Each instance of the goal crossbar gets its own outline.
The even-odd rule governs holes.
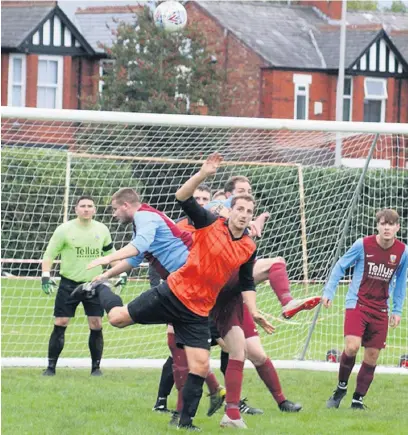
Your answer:
[[[76,122],[90,122],[138,125],[161,126],[188,127],[215,128],[219,129],[226,128],[277,130],[318,131],[348,133],[408,134],[408,124],[396,123],[377,123],[301,120],[258,118],[210,116],[137,113],[80,110],[26,108],[1,106],[1,116],[5,118],[21,118],[31,120],[45,120]]]

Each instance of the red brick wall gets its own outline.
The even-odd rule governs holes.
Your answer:
[[[9,60],[9,55],[7,54],[3,54],[2,52],[1,57],[1,103],[2,107],[7,105],[8,93],[8,82]]]
[[[408,123],[408,79],[404,79],[403,81],[402,79],[401,94],[401,110],[400,108],[401,117],[400,122],[404,123]],[[396,86],[397,88],[398,86],[398,82]],[[396,104],[398,104],[397,101]]]
[[[63,56],[63,84],[62,109],[71,109],[71,95],[73,91],[72,72],[72,57],[68,56]]]
[[[200,6],[193,2],[189,2],[186,7],[188,12],[189,24],[196,25],[205,35],[207,42],[209,52],[215,55],[217,59],[217,65],[220,70],[226,74],[226,83],[224,87],[223,98],[224,103],[222,111],[222,114],[232,116],[240,116],[255,117],[260,116],[260,92],[261,68],[264,64],[263,59],[250,49],[238,39],[225,29],[221,25],[217,20],[209,16]]]
[[[312,7],[313,6],[318,9],[326,15],[333,19],[337,20],[341,20],[341,16],[342,2],[339,0],[304,0],[297,2],[303,5]]]
[[[360,122],[364,120],[364,76],[354,76],[353,79],[353,94],[352,117],[352,122]]]
[[[263,70],[262,88],[261,117],[288,119],[294,119],[295,93],[295,85],[293,82],[294,74],[312,75],[312,82],[309,87],[309,106],[308,119],[315,120],[329,120],[333,114],[333,96],[335,100],[335,78],[325,73],[307,72],[303,73],[299,71]],[[314,115],[314,102],[322,102],[322,114],[318,115]]]
[[[38,55],[34,55],[30,54],[32,55],[27,55],[26,64],[27,71],[26,78],[27,76],[26,87],[26,107],[36,107],[37,103],[37,94],[38,72]]]
[[[225,112],[230,116],[260,117],[261,113],[261,68],[264,62],[261,58],[237,39],[229,32],[227,40],[227,48],[226,52],[227,60],[227,77],[226,100]]]
[[[86,108],[87,105],[95,102],[97,97],[98,90],[99,76],[99,61],[92,59],[84,58],[80,61],[82,62],[81,69],[81,89],[80,93],[81,103],[81,108]]]

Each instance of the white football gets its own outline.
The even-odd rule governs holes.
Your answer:
[[[169,0],[162,3],[155,9],[154,14],[154,21],[156,26],[161,28],[168,32],[175,32],[182,29],[186,26],[187,22],[187,14],[186,10],[182,4],[176,1]]]

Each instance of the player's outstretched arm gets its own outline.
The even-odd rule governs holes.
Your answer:
[[[336,290],[340,280],[344,277],[345,272],[350,266],[354,264],[360,260],[364,261],[364,251],[362,239],[358,239],[352,246],[336,263],[332,270],[325,286],[322,301],[323,305],[327,308],[329,308],[334,298]]]
[[[91,269],[98,266],[102,266],[107,265],[118,260],[121,260],[132,257],[137,256],[139,252],[132,244],[128,244],[128,245],[121,249],[113,253],[106,256],[100,257],[96,259],[89,263],[86,269]]]
[[[192,176],[176,193],[176,199],[179,201],[185,201],[191,197],[198,186],[208,177],[215,174],[223,159],[219,153],[212,153],[207,159],[202,166],[199,172]]]
[[[107,270],[102,274],[95,277],[92,281],[105,280],[106,280],[119,275],[126,272],[129,272],[132,268],[131,264],[126,260],[122,260],[118,262],[115,262],[115,266]]]

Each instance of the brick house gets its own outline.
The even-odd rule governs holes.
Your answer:
[[[189,1],[186,5],[190,22],[198,24],[206,34],[209,46],[227,77],[223,115],[236,116],[299,119],[334,120],[338,68],[341,2],[302,1],[289,5],[267,2],[234,2],[233,8],[229,2],[207,1]],[[103,87],[103,73],[111,61],[107,58],[100,44],[109,44],[112,39],[112,32],[119,21],[133,22],[136,8],[113,6],[78,9],[74,25],[54,2],[2,2],[2,105],[12,105],[81,109],[86,99],[94,100]],[[348,23],[346,54],[346,71],[343,119],[353,121],[408,122],[408,20],[408,14],[349,12],[347,17]],[[56,70],[58,74],[52,79],[39,77],[47,68]]]
[[[82,100],[90,98],[98,91],[92,78],[95,73],[94,63],[98,61],[98,56],[77,28],[59,7],[56,2],[2,2],[2,43],[1,58],[2,62],[1,103],[5,105],[48,108],[80,109]]]
[[[221,68],[226,71],[228,100],[224,114],[234,116],[299,119],[334,120],[339,56],[341,2],[313,1],[294,2],[291,6],[269,2],[235,2],[233,7],[226,2],[208,1],[199,1],[187,3],[189,21],[198,23],[206,32],[209,44],[213,49]],[[350,12],[348,16],[345,63],[346,67],[343,119],[350,121],[365,121],[408,122],[408,35],[408,14]]]

